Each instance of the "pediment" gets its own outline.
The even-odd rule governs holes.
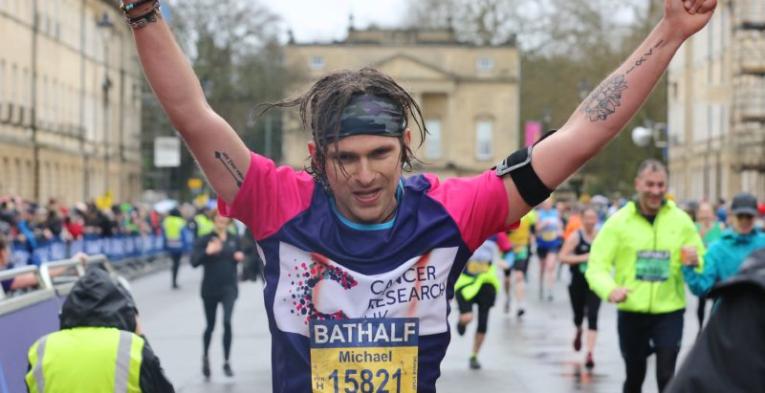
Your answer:
[[[455,76],[439,67],[435,66],[413,56],[405,54],[397,54],[372,64],[371,66],[397,80],[453,80]]]

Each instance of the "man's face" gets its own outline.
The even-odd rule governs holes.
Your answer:
[[[640,206],[644,213],[651,214],[656,214],[661,207],[667,190],[667,175],[665,171],[661,170],[652,170],[649,168],[644,171],[636,178],[635,183],[636,190],[638,194],[639,202]]]
[[[736,232],[746,235],[752,232],[754,228],[755,217],[751,215],[747,214],[737,214],[733,220],[733,225]]]
[[[328,150],[325,170],[327,179],[338,209],[341,214],[352,221],[360,223],[379,223],[387,221],[395,211],[397,205],[396,191],[402,172],[402,164],[401,160],[402,148],[398,138],[394,137],[371,135],[354,135],[340,139],[335,146],[330,146]],[[404,143],[408,144],[411,137],[408,129],[404,135]],[[309,143],[309,152],[315,157],[316,147]]]

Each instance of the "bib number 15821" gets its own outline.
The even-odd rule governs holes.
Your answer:
[[[386,369],[371,370],[369,369],[346,369],[344,373],[339,373],[337,369],[328,375],[334,393],[401,393],[401,369],[395,370],[392,374]]]

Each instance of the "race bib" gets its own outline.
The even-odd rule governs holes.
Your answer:
[[[491,266],[491,262],[479,261],[475,261],[471,260],[466,264],[465,271],[469,276],[476,276],[488,272]]]
[[[522,260],[526,259],[528,256],[528,250],[527,246],[523,245],[525,246],[520,246],[516,248],[514,248],[514,252],[516,256],[517,259]]]
[[[557,232],[554,230],[550,230],[548,231],[543,231],[541,235],[542,239],[545,241],[550,242],[556,240],[558,236],[557,237]]]
[[[636,279],[641,281],[658,282],[666,281],[669,277],[670,254],[669,251],[663,250],[645,250],[643,251],[638,251],[636,263]]]
[[[310,344],[312,391],[316,393],[371,393],[378,392],[401,393],[417,393],[418,352],[419,320],[415,318],[312,320],[310,324]]]

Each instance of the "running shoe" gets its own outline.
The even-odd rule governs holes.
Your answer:
[[[521,308],[519,308],[519,310],[517,312],[517,318],[521,318],[525,313],[525,309]]]
[[[226,362],[223,367],[224,374],[228,377],[233,377],[234,374],[228,362]]]
[[[588,369],[593,369],[595,365],[594,363],[593,356],[591,352],[588,352],[586,358],[585,367]]]
[[[582,331],[581,329],[577,329],[573,343],[573,347],[576,352],[578,352],[581,350],[582,340]]]
[[[470,358],[469,365],[470,369],[476,370],[481,369],[481,365],[477,359],[477,357],[475,356],[471,356]]]

